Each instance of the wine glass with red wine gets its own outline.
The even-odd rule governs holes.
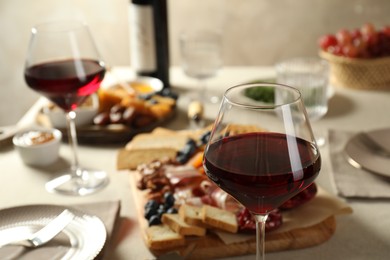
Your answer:
[[[246,84],[233,87],[225,92],[204,156],[204,166],[207,176],[222,189],[232,196],[251,212],[256,221],[257,251],[257,260],[264,259],[265,253],[265,223],[269,213],[310,185],[318,175],[321,167],[321,159],[318,147],[315,141],[301,97],[300,92],[294,88],[280,84],[260,83],[258,84]]]
[[[57,192],[70,195],[85,195],[96,192],[107,185],[109,176],[103,171],[83,168],[79,164],[77,152],[77,142],[75,120],[76,114],[74,110],[82,104],[89,96],[97,91],[106,71],[105,65],[100,57],[91,34],[87,25],[77,21],[62,21],[42,24],[32,28],[31,36],[25,65],[24,76],[28,86],[47,98],[65,111],[67,121],[68,141],[73,153],[73,162],[70,168],[46,184],[46,189],[51,192]]]

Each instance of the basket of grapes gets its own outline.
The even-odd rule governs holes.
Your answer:
[[[390,90],[390,26],[386,26],[380,29],[376,29],[373,24],[367,23],[359,28],[353,30],[341,29],[337,33],[324,35],[319,38],[320,56],[329,62],[331,71],[330,80],[333,85],[349,88],[360,89],[385,90]]]

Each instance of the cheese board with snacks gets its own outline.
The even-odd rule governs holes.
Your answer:
[[[141,77],[128,82],[121,82],[98,90],[97,94],[88,98],[84,104],[75,110],[76,115],[75,122],[77,126],[77,135],[80,143],[97,144],[110,143],[114,144],[127,142],[137,134],[152,131],[156,126],[161,126],[170,121],[176,115],[176,103],[177,95],[169,90],[163,90],[161,82],[157,78],[147,77]],[[49,103],[41,109],[37,116],[37,121],[40,125],[56,128],[64,132],[66,131],[66,122],[64,112],[51,103]]]
[[[128,170],[130,185],[134,198],[139,222],[143,232],[145,243],[152,253],[159,256],[174,252],[189,259],[211,259],[249,254],[254,254],[256,250],[254,221],[248,211],[239,204],[235,200],[210,182],[203,171],[202,163],[203,151],[211,127],[195,130],[187,130],[175,131],[159,127],[150,132],[136,137],[119,151],[117,159],[117,168],[121,170]],[[331,238],[336,229],[336,216],[340,214],[349,214],[353,211],[343,202],[332,196],[320,187],[314,184],[297,195],[270,214],[267,224],[266,251],[271,252],[311,247],[324,243]],[[237,126],[230,131],[253,131],[253,126]]]

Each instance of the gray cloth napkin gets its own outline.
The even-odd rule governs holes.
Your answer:
[[[0,259],[5,259],[9,260],[13,259],[24,260],[48,259],[52,260],[61,259],[67,252],[70,249],[69,244],[69,237],[60,234],[54,245],[51,242],[41,247],[33,249],[25,249],[20,246],[9,246],[1,248],[0,253]],[[104,224],[107,232],[107,238],[106,243],[103,249],[95,259],[103,259],[105,251],[110,242],[110,239],[114,230],[115,223],[118,218],[120,210],[120,201],[106,201],[102,202],[66,205],[71,209],[72,208],[81,212],[99,217]]]
[[[339,195],[352,198],[390,198],[390,180],[361,169],[358,169],[349,164],[344,153],[345,146],[350,138],[354,136],[355,132],[335,130],[329,129],[329,150],[331,161],[332,171],[331,171],[336,189]]]

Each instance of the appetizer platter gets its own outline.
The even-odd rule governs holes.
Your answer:
[[[174,131],[159,127],[151,132],[137,135],[118,152],[117,161],[117,169],[122,170],[129,170],[130,187],[134,193],[135,202],[146,246],[157,256],[174,251],[188,259],[211,259],[255,253],[255,223],[249,212],[223,191],[209,181],[203,171],[202,163],[204,146],[207,142],[211,127],[197,130],[188,130]],[[335,215],[340,214],[351,213],[351,209],[343,203],[332,197],[314,184],[288,201],[275,211],[271,213],[267,223],[267,235],[266,248],[267,252],[305,248],[321,244],[331,238],[336,229],[336,222]],[[254,130],[252,126],[237,126],[230,131],[250,132]],[[307,217],[309,211],[313,212],[312,216]]]
[[[81,143],[99,144],[106,143],[124,143],[128,141],[137,134],[151,131],[156,127],[164,124],[175,116],[177,95],[168,90],[164,89],[161,82],[157,78],[147,77],[140,77],[131,81],[121,82],[98,90],[97,94],[88,98],[84,104],[75,110],[78,139]],[[65,132],[66,128],[65,114],[53,104],[49,103],[42,108],[37,118],[38,123],[45,126],[53,127]]]

